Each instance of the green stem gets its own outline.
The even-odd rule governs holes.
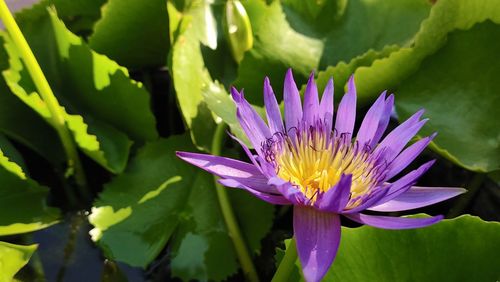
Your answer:
[[[458,216],[466,209],[469,204],[473,199],[479,190],[486,176],[487,175],[482,173],[478,173],[473,176],[473,177],[468,187],[467,193],[464,194],[450,210],[450,211],[446,217],[449,218],[453,218]]]
[[[22,59],[41,97],[46,104],[51,116],[50,122],[54,127],[59,136],[68,159],[68,167],[74,169],[74,173],[77,184],[81,187],[83,196],[90,197],[87,188],[85,176],[83,170],[78,154],[78,152],[73,141],[71,134],[66,126],[64,113],[51,89],[47,80],[43,73],[41,68],[20,29],[9,10],[4,0],[0,0],[0,17],[3,22],[17,49],[20,53]]]
[[[295,239],[294,240],[293,236],[283,258],[274,276],[271,281],[272,282],[280,282],[289,281],[290,275],[292,272],[295,266],[295,264],[297,260],[297,251]]]
[[[242,268],[247,279],[252,282],[259,281],[257,273],[243,238],[236,219],[225,188],[218,183],[216,178],[214,178],[215,182],[216,190],[220,206],[226,225],[228,229],[229,235],[232,240],[239,260]],[[212,155],[220,155],[221,153],[222,142],[224,139],[226,126],[224,122],[221,122],[217,127],[212,142]]]

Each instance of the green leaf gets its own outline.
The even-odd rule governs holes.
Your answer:
[[[222,280],[237,270],[237,263],[231,240],[228,236],[216,194],[213,177],[205,172],[178,159],[174,154],[176,150],[194,151],[187,136],[176,136],[150,143],[141,149],[123,174],[113,179],[98,197],[89,220],[95,227],[91,232],[92,238],[104,251],[107,257],[136,266],[146,267],[161,251],[168,240],[171,244],[172,274],[185,280]],[[247,199],[248,195],[242,195],[237,191],[231,191],[230,195],[236,215],[251,249],[257,251],[260,247],[259,242],[268,231],[272,222],[273,207],[251,199]],[[254,217],[263,217],[256,221]]]
[[[465,215],[458,218],[444,221],[433,226],[421,229],[390,231],[365,226],[360,228],[343,228],[342,241],[336,260],[326,277],[326,281],[341,281],[345,280],[356,281],[460,281],[494,281],[500,278],[498,254],[500,250],[500,243],[498,235],[500,231],[500,224],[495,222],[485,222],[476,217]],[[451,265],[454,271],[449,271]]]
[[[33,16],[21,15],[20,25],[58,99],[67,112],[66,121],[79,147],[89,156],[112,172],[122,172],[127,160],[129,148],[131,144],[129,138],[139,141],[152,140],[157,138],[154,118],[151,112],[149,95],[141,84],[129,79],[127,70],[109,59],[92,51],[76,36],[67,30],[62,22],[58,19],[53,11],[45,12]],[[44,103],[38,95],[29,75],[20,60],[7,35],[4,35],[5,46],[9,54],[10,69],[3,73],[12,92],[46,119],[51,116]],[[33,9],[45,9],[38,6]]]
[[[0,236],[24,233],[42,229],[56,223],[59,216],[59,210],[46,206],[46,197],[48,193],[48,189],[38,184],[34,181],[26,177],[26,175],[21,166],[9,159],[0,148]],[[19,154],[12,148],[8,148],[10,156]]]
[[[86,0],[48,0],[48,4],[53,5],[56,9],[60,18],[73,33],[82,34],[86,35],[91,33],[95,23],[101,16],[101,9],[106,0],[94,0],[90,1]]]
[[[435,225],[425,228],[405,230],[387,230],[364,226],[357,228],[348,228],[342,227],[342,240],[335,261],[322,281],[497,281],[500,277],[498,254],[500,250],[500,243],[498,235],[500,231],[500,224],[496,222],[486,222],[476,217],[464,215],[457,218],[443,221]]]
[[[297,32],[291,28],[285,17],[282,6],[279,1],[275,1],[268,6],[264,1],[253,0],[243,2],[251,22],[254,35],[254,47],[246,52],[238,70],[238,78],[234,83],[238,89],[245,88],[245,96],[251,104],[263,105],[262,92],[264,77],[269,76],[278,96],[280,96],[283,83],[283,79],[287,68],[292,67],[297,81],[300,84],[304,83],[308,74],[314,69],[318,67],[323,47],[323,44],[321,40]]]
[[[238,78],[235,83],[240,88],[245,88],[249,100],[254,104],[262,104],[261,93],[264,76],[269,76],[278,93],[282,88],[284,74],[287,68],[293,68],[296,80],[299,84],[304,84],[309,73],[315,69],[350,61],[357,57],[361,56],[370,50],[383,53],[387,52],[387,45],[405,46],[411,44],[413,37],[418,30],[420,23],[428,15],[431,5],[428,0],[407,0],[403,1],[395,0],[390,1],[382,0],[351,0],[345,4],[340,1],[318,2],[321,8],[304,4],[299,4],[295,1],[287,1],[282,8],[279,0],[275,1],[268,6],[262,1],[246,1],[245,5],[249,14],[255,36],[254,48],[247,52],[238,70]]]
[[[173,47],[171,56],[170,65],[175,90],[177,98],[185,123],[190,130],[193,141],[200,149],[209,151],[211,147],[211,140],[215,127],[212,114],[204,101],[202,93],[220,92],[222,85],[214,83],[209,73],[205,67],[201,51],[200,34],[199,30],[205,28],[203,20],[196,16],[200,9],[205,9],[204,6],[196,6],[185,11],[178,11],[171,2],[168,2],[168,8],[170,20],[170,32],[172,36]],[[214,90],[209,86],[218,86]]]
[[[147,1],[137,0],[110,0],[103,8],[103,14],[101,19],[96,23],[93,34],[89,39],[90,47],[98,52],[106,55],[123,65],[130,68],[137,68],[161,66],[165,65],[167,61],[167,55],[169,47],[167,5],[165,0],[151,0]]]
[[[203,91],[202,93],[204,100],[211,111],[225,122],[230,128],[232,133],[241,140],[243,140],[248,146],[250,143],[239,123],[236,116],[236,107],[231,97],[225,90],[223,86],[216,82],[213,82],[206,88],[211,90],[209,91]]]
[[[9,282],[13,281],[14,276],[23,266],[27,264],[30,258],[37,248],[37,245],[24,246],[12,244],[0,241],[0,282]]]
[[[426,58],[422,63],[418,71],[404,80],[398,88],[396,102],[398,114],[402,120],[408,117],[420,108],[426,109],[426,115],[430,120],[419,134],[426,135],[438,130],[438,135],[434,140],[433,148],[442,155],[467,169],[482,172],[488,172],[500,169],[500,136],[498,132],[498,109],[500,109],[500,82],[497,77],[500,72],[500,62],[490,59],[496,57],[500,49],[500,42],[491,38],[500,38],[500,26],[488,21],[474,26],[468,31],[456,31],[449,34],[447,42],[438,52]]]
[[[500,140],[495,126],[496,110],[500,102],[497,94],[500,88],[495,76],[500,66],[490,59],[498,54],[499,44],[491,39],[498,36],[500,27],[500,8],[496,1],[483,0],[477,1],[454,1],[444,0],[438,2],[433,8],[429,18],[424,21],[412,47],[403,48],[387,57],[376,61],[370,67],[360,68],[355,73],[359,96],[361,103],[373,98],[384,89],[391,89],[397,94],[396,105],[401,117],[405,118],[418,109],[425,108],[430,119],[429,123],[423,130],[423,135],[438,130],[438,136],[432,146],[439,153],[458,164],[468,169],[483,172],[498,170],[500,163],[498,156],[500,151],[499,146]]]
[[[244,53],[252,47],[253,43],[253,36],[252,29],[248,15],[244,7],[240,1],[236,0],[226,1],[225,10],[225,22],[226,32],[233,57],[239,63],[243,59]]]
[[[466,30],[470,28],[475,24],[488,20],[498,23],[500,22],[500,11],[497,1],[493,0],[480,0],[476,1],[458,0],[445,0],[436,2],[428,18],[423,22],[414,40],[414,44],[410,47],[405,47],[385,58],[375,61],[370,67],[364,68],[359,68],[355,73],[359,100],[364,103],[372,99],[385,89],[395,90],[399,84],[410,75],[417,71],[423,59],[436,51],[445,44],[448,33],[457,29],[462,30]]]
[[[386,57],[400,48],[396,45],[385,46],[381,51],[370,50],[361,56],[352,59],[349,63],[341,62],[334,66],[330,66],[323,71],[318,72],[316,79],[316,82],[320,90],[325,88],[330,78],[334,78],[334,87],[335,99],[338,100],[343,96],[339,94],[344,93],[344,89],[350,76],[354,73],[356,69],[363,67],[369,67],[375,60]],[[301,92],[305,91],[306,85],[303,85]]]
[[[21,155],[13,145],[4,135],[0,134],[0,149],[3,153],[3,157],[5,157],[9,160],[14,163],[21,168],[22,172],[26,170],[26,165],[22,156]],[[0,163],[2,162],[1,160]]]
[[[65,157],[63,149],[55,130],[28,106],[12,94],[10,90],[3,79],[0,79],[0,131],[12,139],[25,145],[36,152],[54,165],[57,166],[65,162]],[[8,58],[0,53],[0,61],[5,60],[6,63]],[[0,51],[4,49],[0,47]]]

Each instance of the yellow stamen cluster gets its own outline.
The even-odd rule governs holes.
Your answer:
[[[355,198],[368,192],[375,183],[377,178],[373,176],[373,166],[372,162],[368,161],[369,153],[360,151],[355,149],[353,144],[345,144],[341,138],[336,138],[332,141],[323,133],[315,133],[307,132],[292,140],[287,137],[283,139],[281,147],[277,152],[275,159],[278,170],[277,173],[280,178],[287,180],[298,186],[302,193],[314,203],[318,194],[327,191],[337,184],[342,174],[352,174],[351,199]]]

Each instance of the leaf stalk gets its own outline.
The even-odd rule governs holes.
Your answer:
[[[217,195],[221,210],[223,216],[228,230],[229,236],[233,242],[239,262],[248,281],[254,282],[258,282],[259,280],[257,273],[250,254],[248,250],[239,227],[236,219],[225,188],[217,182],[217,178],[214,177]],[[211,150],[213,155],[220,155],[222,144],[227,126],[224,122],[219,123],[217,126],[213,137]]]

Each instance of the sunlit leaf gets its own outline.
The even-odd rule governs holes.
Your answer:
[[[56,223],[59,216],[59,211],[54,208],[48,207],[46,203],[46,197],[48,193],[48,189],[40,185],[27,177],[26,173],[21,166],[10,160],[10,155],[18,155],[14,148],[7,148],[10,154],[3,153],[3,148],[0,148],[0,236],[24,233],[41,229]]]
[[[122,171],[128,158],[128,151],[131,143],[129,139],[141,141],[155,139],[157,136],[154,118],[149,107],[149,96],[141,84],[129,79],[127,70],[107,58],[92,51],[77,37],[67,30],[62,22],[58,19],[53,11],[38,12],[37,17],[21,16],[20,25],[58,99],[67,112],[66,121],[79,147],[89,156],[112,172]],[[6,80],[13,93],[49,122],[50,113],[38,94],[26,70],[22,64],[15,48],[10,42],[8,36],[4,34],[5,46],[9,54],[10,69],[3,72]],[[35,14],[36,9],[30,13]]]
[[[247,52],[238,70],[238,78],[235,83],[240,88],[245,88],[248,97],[253,104],[262,104],[260,96],[264,76],[269,76],[278,93],[281,92],[284,73],[287,68],[293,68],[296,80],[300,84],[304,84],[308,75],[312,70],[321,69],[344,62],[349,62],[355,58],[361,56],[370,50],[387,52],[387,45],[405,46],[410,44],[422,21],[428,14],[432,3],[426,0],[407,0],[403,1],[395,0],[390,1],[382,0],[350,0],[346,4],[341,1],[316,1],[321,8],[310,7],[305,4],[297,4],[297,1],[285,1],[284,6],[278,1],[273,1],[270,5],[266,5],[264,1],[248,1],[244,2],[250,17],[255,36],[254,48]]]
[[[200,9],[204,9],[204,6],[196,6],[186,11],[178,11],[173,4],[169,2],[168,7],[170,22],[170,28],[172,36],[173,47],[172,56],[170,64],[174,86],[178,101],[185,123],[190,130],[193,141],[200,149],[209,150],[211,146],[211,139],[215,128],[215,124],[211,113],[203,99],[202,93],[207,92],[212,92],[211,87],[214,83],[207,69],[205,68],[201,50],[200,34],[198,30],[204,28],[203,21],[198,14]],[[218,87],[217,91],[221,91]]]
[[[455,219],[445,220],[435,225],[426,228],[405,230],[386,230],[365,226],[357,228],[342,228],[342,240],[335,261],[323,281],[496,281],[500,276],[500,271],[497,266],[499,262],[498,255],[500,251],[500,244],[498,236],[500,229],[500,224],[496,222],[486,222],[476,217],[465,215]]]
[[[195,279],[204,280],[210,279],[217,280],[223,279],[237,270],[237,263],[232,243],[229,237],[221,214],[212,176],[179,160],[174,154],[175,150],[194,151],[187,136],[177,136],[147,144],[131,162],[125,173],[117,177],[107,185],[94,206],[90,220],[95,227],[91,232],[92,237],[103,250],[108,257],[136,266],[145,267],[161,252],[167,241],[171,241],[172,274],[185,280]],[[236,214],[249,245],[252,250],[256,251],[260,250],[260,241],[270,228],[273,211],[272,207],[255,199],[248,199],[249,195],[241,195],[240,191],[230,191],[236,193],[230,193]],[[257,221],[253,217],[263,217]]]
[[[139,0],[110,0],[103,8],[103,14],[101,19],[96,23],[93,34],[89,39],[89,43],[90,47],[100,53],[105,54],[119,63],[127,67],[134,68],[161,66],[166,65],[169,45],[168,30],[168,21],[166,0],[151,0],[147,1]]]
[[[428,134],[435,131],[439,133],[432,147],[443,156],[468,169],[483,172],[497,170],[500,166],[500,142],[496,122],[498,118],[497,109],[500,104],[498,94],[500,87],[496,78],[500,68],[499,64],[491,60],[500,51],[500,46],[496,39],[500,33],[500,7],[496,1],[452,1],[442,0],[433,7],[430,17],[425,21],[416,37],[414,46],[401,49],[387,57],[376,61],[369,67],[359,68],[355,74],[360,100],[365,101],[373,98],[385,88],[395,92],[397,109],[403,119],[418,109],[425,108],[430,121],[423,129],[423,134]]]
[[[37,248],[37,245],[25,246],[12,244],[0,241],[0,282],[9,282],[13,281],[14,276],[23,266],[27,264],[30,258]]]

